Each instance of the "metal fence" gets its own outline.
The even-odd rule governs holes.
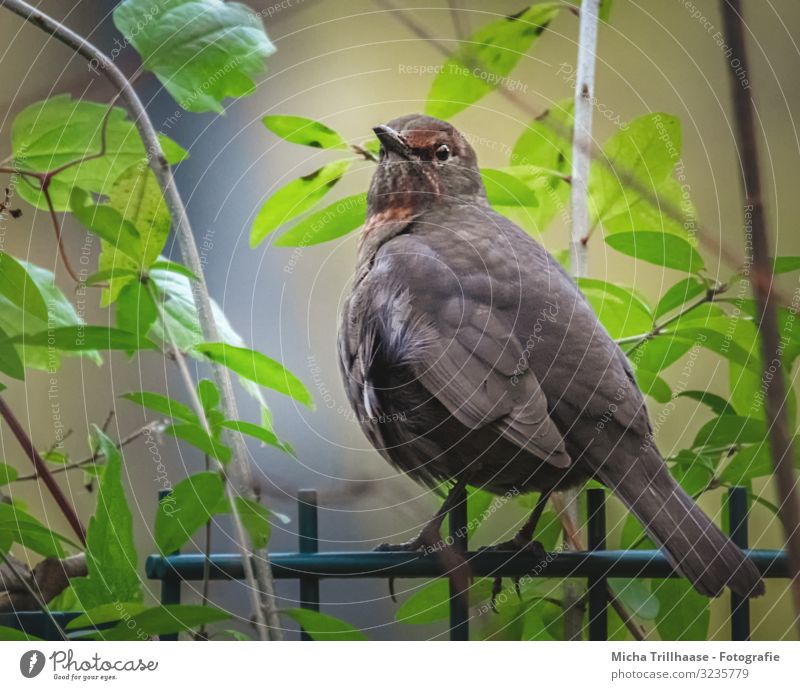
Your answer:
[[[568,551],[548,554],[546,572],[536,569],[540,562],[533,553],[469,552],[466,535],[467,505],[463,500],[449,514],[450,542],[467,556],[471,573],[476,576],[586,578],[588,588],[588,635],[590,640],[606,640],[608,633],[608,578],[655,578],[678,577],[663,554],[656,550],[606,550],[605,490],[590,488],[587,492],[588,520],[588,551],[582,552]],[[392,552],[319,552],[317,496],[316,491],[306,490],[298,493],[298,551],[294,553],[275,553],[270,556],[275,578],[296,579],[300,585],[300,607],[316,610],[320,607],[319,581],[324,578],[431,578],[444,576],[443,566],[436,554]],[[765,578],[789,578],[788,556],[781,550],[748,550],[747,490],[737,487],[728,491],[729,534],[734,542],[746,552]],[[161,600],[163,604],[180,603],[181,581],[202,581],[206,562],[204,554],[176,554],[150,555],[145,563],[148,578],[161,580]],[[468,640],[470,612],[466,598],[457,595],[451,582],[450,611],[450,640]],[[216,580],[243,579],[242,561],[238,554],[210,554],[210,578]],[[748,600],[732,594],[730,622],[731,640],[748,640],[750,635],[750,612]]]

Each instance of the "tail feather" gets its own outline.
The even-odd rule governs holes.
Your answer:
[[[621,467],[616,463],[606,463],[598,469],[598,478],[615,493],[642,523],[647,533],[665,552],[677,571],[686,577],[698,591],[708,596],[719,596],[727,585],[733,592],[743,596],[758,596],[764,593],[764,584],[756,567],[730,539],[724,535],[687,493],[674,481],[658,452],[651,448],[630,467]]]

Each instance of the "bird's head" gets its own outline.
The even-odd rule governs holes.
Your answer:
[[[369,213],[401,217],[421,212],[436,203],[459,203],[486,204],[486,194],[478,169],[476,154],[463,135],[450,124],[428,116],[414,114],[398,118],[386,124],[375,126],[374,131],[381,144],[379,162],[368,193]]]

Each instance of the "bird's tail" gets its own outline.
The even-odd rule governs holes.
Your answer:
[[[698,591],[708,596],[719,596],[727,585],[733,592],[746,597],[764,594],[764,584],[756,567],[732,541],[721,532],[694,501],[675,481],[655,448],[648,448],[632,465],[605,462],[597,471],[598,479],[614,492],[642,523],[649,536],[665,551],[676,570],[686,577]]]

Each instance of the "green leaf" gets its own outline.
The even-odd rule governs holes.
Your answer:
[[[201,379],[197,385],[197,393],[204,410],[207,414],[217,409],[220,403],[220,394],[219,390],[214,382],[208,379]]]
[[[64,554],[62,544],[75,545],[71,541],[51,530],[23,509],[16,503],[0,503],[0,544],[9,545],[13,543],[17,543],[32,551],[45,557],[63,558]]]
[[[419,588],[407,599],[402,603],[395,615],[395,620],[402,623],[411,624],[427,624],[445,620],[449,617],[451,598],[448,579],[436,579]],[[470,586],[469,593],[470,605],[473,606],[485,601],[491,596],[492,586],[492,581],[486,577],[477,580]]]
[[[13,467],[5,463],[0,463],[0,487],[11,483],[17,479],[18,475],[17,470]]]
[[[13,257],[5,252],[0,251],[0,294],[6,297],[11,302],[27,314],[33,315],[42,320],[47,321],[47,307],[38,286],[28,273],[25,267]]]
[[[312,209],[332,188],[342,177],[352,164],[351,160],[339,160],[328,164],[307,175],[294,180],[276,191],[264,204],[255,219],[251,230],[250,247],[256,247],[271,232],[298,216]]]
[[[261,549],[266,547],[269,541],[271,533],[271,526],[269,521],[270,515],[270,511],[258,502],[239,496],[235,496],[236,511],[240,518],[245,529],[250,537],[253,548],[257,549]]]
[[[151,636],[182,632],[195,629],[201,626],[229,619],[231,615],[220,609],[210,606],[175,604],[168,604],[146,609],[108,630],[101,630],[81,637],[80,639],[93,639],[107,641],[114,641],[137,640]]]
[[[704,269],[703,259],[692,245],[686,240],[676,235],[662,232],[639,231],[613,234],[606,236],[605,240],[608,245],[620,252],[646,262],[691,273],[696,273]]]
[[[778,274],[800,270],[800,256],[783,256],[781,257],[775,257],[773,264],[773,273]]]
[[[659,301],[655,311],[655,318],[657,319],[677,308],[698,297],[705,292],[707,288],[705,282],[691,275],[675,284],[663,295]]]
[[[70,210],[81,222],[85,226],[113,247],[112,252],[118,250],[134,261],[136,267],[140,266],[141,256],[141,247],[140,238],[137,230],[133,224],[126,220],[111,206],[94,204],[87,193],[79,188],[73,188],[70,200]]]
[[[139,563],[134,540],[132,516],[122,483],[122,456],[114,443],[95,425],[94,434],[98,449],[106,459],[104,472],[98,486],[96,510],[88,525],[86,547],[88,576],[83,578],[72,578],[71,584],[83,608],[88,610],[106,603],[141,601],[143,596],[138,568]]]
[[[771,456],[769,443],[765,441],[741,449],[736,453],[718,476],[719,481],[726,485],[740,486],[756,478],[772,475],[774,469]]]
[[[190,280],[195,282],[199,281],[198,276],[181,264],[163,259],[159,259],[150,266],[151,270],[159,270],[173,272],[186,277]]]
[[[107,104],[72,99],[67,93],[30,105],[17,115],[12,126],[12,151],[14,158],[14,167],[21,170],[50,171],[62,165],[99,153],[101,149],[103,124],[108,108]],[[60,172],[51,179],[49,189],[56,211],[68,210],[71,191],[75,185],[91,193],[108,195],[118,177],[132,165],[146,162],[146,153],[136,128],[122,108],[113,108],[107,122],[105,156],[85,160]],[[21,178],[17,190],[22,198],[41,209],[46,209],[47,205],[40,190],[25,178]],[[162,135],[161,141],[168,163],[174,163],[183,159],[187,153],[179,146]]]
[[[153,299],[151,292],[145,284],[137,280],[123,286],[116,303],[116,324],[119,329],[135,334],[145,340],[148,333],[158,317],[158,309]]]
[[[114,24],[141,55],[144,68],[154,73],[182,108],[192,112],[223,111],[222,102],[225,98],[249,95],[256,89],[252,78],[264,70],[264,61],[276,50],[267,36],[259,16],[243,5],[214,0],[129,0],[125,0],[114,9]]]
[[[539,205],[536,195],[531,187],[513,172],[515,168],[510,168],[505,171],[501,170],[482,168],[480,172],[486,190],[489,203],[493,206],[512,206],[535,207]]]
[[[672,392],[669,386],[665,380],[656,374],[640,367],[637,367],[635,374],[638,386],[643,393],[651,397],[658,402],[664,404],[668,403],[672,398]]]
[[[265,127],[284,140],[296,144],[325,149],[347,149],[347,143],[339,134],[325,124],[304,117],[287,115],[267,115],[262,120]]]
[[[230,461],[232,454],[231,449],[209,435],[204,428],[197,424],[185,423],[180,424],[172,424],[164,429],[165,434],[171,435],[192,445],[211,457],[216,459],[224,464]]]
[[[332,616],[308,609],[295,608],[282,610],[281,613],[291,618],[302,627],[305,632],[313,641],[367,641],[366,637],[362,632],[346,622]]]
[[[763,420],[730,414],[724,414],[709,421],[699,430],[694,440],[692,447],[697,448],[705,446],[712,447],[728,447],[741,444],[761,443],[766,437],[766,427]]]
[[[652,620],[657,617],[660,607],[658,599],[651,590],[650,582],[646,580],[634,579],[608,578],[608,584],[618,601],[624,605],[629,613],[644,620]]]
[[[103,604],[92,608],[88,610],[84,613],[72,619],[65,627],[66,630],[74,630],[89,627],[94,627],[134,616],[145,610],[145,605],[139,601],[131,602],[116,602]]]
[[[29,335],[22,334],[14,337],[12,341],[22,343],[26,346],[45,347],[50,346],[59,350],[70,351],[118,350],[129,351],[144,349],[155,349],[155,345],[150,341],[130,332],[118,329],[98,326],[65,326]]]
[[[675,397],[686,397],[697,401],[705,405],[717,415],[732,414],[736,415],[736,412],[728,401],[718,395],[705,391],[690,390],[681,392]]]
[[[90,275],[84,282],[86,286],[93,286],[102,283],[112,282],[120,278],[138,278],[140,273],[136,270],[131,268],[127,268],[112,267],[112,268],[100,270]]]
[[[211,518],[216,508],[224,498],[224,486],[219,472],[201,472],[192,475],[175,485],[170,494],[161,500],[155,520],[155,540],[158,548],[165,555],[178,550],[189,541],[195,532]]]
[[[294,455],[294,451],[290,445],[280,440],[273,431],[259,425],[245,421],[231,420],[226,420],[221,423],[221,426],[255,438],[267,445],[272,446],[292,455]]]
[[[645,300],[632,289],[597,279],[579,278],[577,282],[581,290],[587,298],[602,324],[614,339],[650,332],[653,322],[653,315]]]
[[[556,16],[562,7],[556,3],[541,3],[527,8],[517,14],[494,21],[482,27],[462,43],[437,73],[427,97],[426,114],[443,119],[448,119],[494,90],[511,72],[522,56]]]
[[[329,241],[345,235],[358,228],[366,221],[366,194],[362,193],[344,198],[318,211],[306,216],[290,229],[276,240],[275,245],[285,247],[305,247]]]
[[[0,625],[0,641],[45,641],[40,638],[26,633],[18,629]]]
[[[663,641],[674,641],[685,640],[704,641],[707,637],[710,619],[709,599],[695,591],[687,580],[675,578],[674,579],[653,581],[653,590],[660,602],[659,612],[656,618],[656,624],[659,635]]]
[[[193,424],[199,424],[198,417],[190,407],[180,402],[156,392],[140,391],[136,391],[121,395],[122,398],[163,415]]]
[[[671,366],[690,350],[693,342],[688,338],[679,338],[672,334],[650,339],[633,352],[630,358],[631,363],[637,371],[641,369],[656,374]]]
[[[25,375],[23,362],[18,353],[13,341],[9,339],[9,335],[0,328],[0,372],[19,380],[24,380]]]
[[[236,347],[222,343],[203,343],[196,346],[195,350],[211,360],[222,364],[241,376],[254,382],[261,386],[267,387],[289,396],[308,407],[313,408],[313,400],[310,393],[300,380],[278,362],[258,352],[246,348]]]

